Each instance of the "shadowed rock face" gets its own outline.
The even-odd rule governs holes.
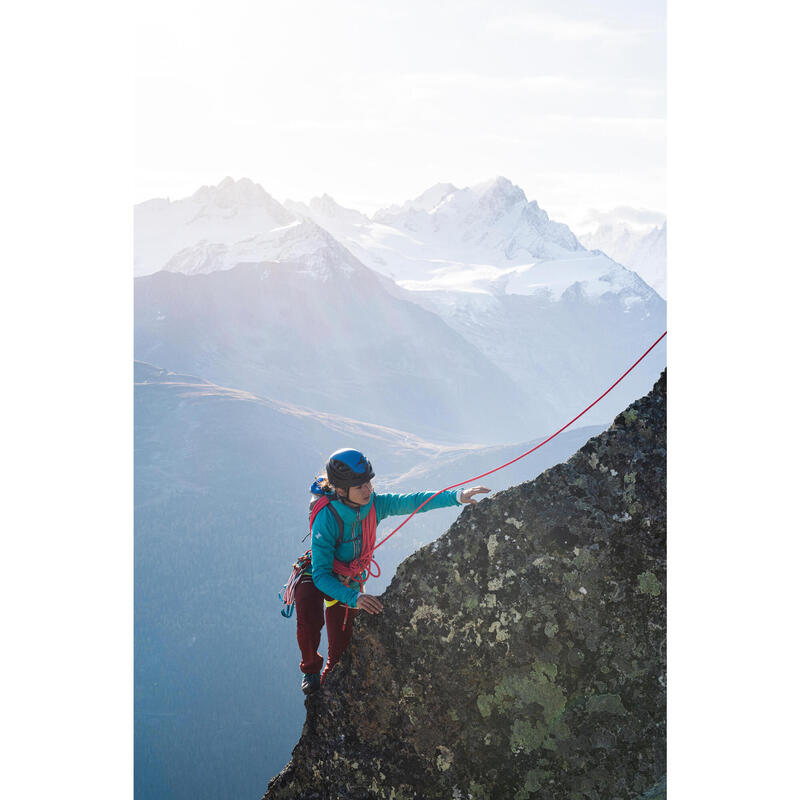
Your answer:
[[[666,647],[666,376],[664,372],[650,394],[628,407],[602,435],[592,439],[568,461],[464,511],[445,535],[405,560],[383,597],[384,614],[357,617],[353,643],[323,690],[307,701],[307,721],[290,763],[270,784],[265,798],[557,798],[606,800],[661,795],[665,771]]]

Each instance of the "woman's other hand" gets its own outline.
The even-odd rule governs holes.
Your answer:
[[[383,606],[381,602],[374,596],[365,594],[361,594],[358,598],[357,603],[357,609],[364,610],[371,614],[377,614],[382,612]]]
[[[486,493],[490,491],[488,487],[481,486],[473,487],[468,489],[464,489],[461,494],[460,502],[463,504],[476,504],[478,501],[472,498],[475,494]]]

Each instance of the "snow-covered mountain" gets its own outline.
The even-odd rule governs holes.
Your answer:
[[[523,190],[501,176],[461,190],[450,183],[437,183],[412,200],[380,210],[371,219],[355,209],[344,208],[328,195],[314,198],[308,204],[287,200],[283,207],[260,186],[247,179],[225,179],[216,187],[203,187],[190,197],[178,201],[152,200],[135,206],[135,275],[145,275],[162,269],[190,274],[229,269],[241,262],[274,261],[304,262],[312,269],[327,257],[332,236],[360,262],[411,290],[448,290],[513,294],[544,293],[557,300],[566,288],[580,281],[585,292],[592,293],[589,282],[601,293],[631,286],[631,276],[605,256],[588,252],[566,225],[552,221],[535,201],[528,201]],[[644,277],[653,272],[663,284],[665,228],[653,229],[650,236],[636,236],[631,229],[605,225],[584,240]]]
[[[665,299],[667,290],[666,265],[666,221],[659,225],[636,227],[626,222],[619,221],[601,224],[596,230],[580,235],[580,242],[589,250],[601,250],[613,259],[639,275]]]
[[[330,227],[334,228],[342,224],[349,225],[368,225],[370,221],[368,217],[355,209],[346,208],[340,205],[330,195],[324,194],[320,197],[315,197],[307,204],[290,200],[285,200],[284,207],[291,212],[299,216],[312,218],[325,228]]]
[[[287,224],[236,242],[211,242],[203,240],[174,254],[163,266],[166,271],[187,274],[204,274],[231,269],[240,263],[277,262],[291,262],[301,269],[324,279],[338,272],[352,273],[359,270],[363,273],[366,268],[331,236],[328,232],[311,220],[299,218]]]
[[[501,251],[508,260],[518,255],[527,260],[531,258],[555,257],[583,248],[566,225],[552,221],[535,201],[528,202],[524,191],[501,175],[485,182],[459,190],[451,184],[438,184],[400,208],[392,207],[377,212],[373,218],[375,222],[411,231],[448,244],[456,241],[482,248]]]
[[[364,264],[392,278],[408,289],[479,289],[486,280],[494,280],[516,267],[529,265],[543,259],[555,259],[571,255],[584,249],[566,225],[552,221],[535,201],[529,202],[523,190],[502,176],[489,181],[460,189],[449,183],[438,183],[404,204],[379,210],[371,219],[338,205],[330,197],[316,198],[307,206],[287,200],[287,207],[296,213],[310,217],[327,229]]]
[[[245,241],[255,236],[266,236],[273,231],[279,231],[292,224],[299,224],[299,219],[271,197],[261,186],[245,178],[236,181],[227,176],[218,186],[203,186],[190,197],[174,201],[166,199],[151,199],[134,207],[134,234],[135,238],[134,271],[135,276],[146,275],[167,268],[171,260],[188,249],[203,248],[210,254],[223,245],[229,245]],[[202,265],[198,266],[187,259],[186,266],[197,271],[207,271]]]
[[[501,278],[499,288],[490,283],[488,292],[394,290],[411,301],[433,311],[514,381],[528,395],[547,402],[548,411],[540,419],[542,433],[547,428],[555,429],[579,412],[629,366],[666,328],[666,302],[634,273],[619,266],[603,255],[581,252],[569,260],[542,263],[513,275],[509,285]],[[646,392],[654,383],[666,363],[666,345],[663,341],[623,383],[582,418],[582,424],[601,424],[613,417],[615,407]]]

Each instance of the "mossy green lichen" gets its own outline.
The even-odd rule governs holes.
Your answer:
[[[509,640],[509,631],[503,628],[500,621],[496,620],[489,626],[489,633],[494,633],[497,642],[503,642]]]
[[[510,747],[513,753],[522,752],[530,754],[537,745],[537,737],[535,728],[528,719],[518,719],[513,722],[510,738]]]
[[[432,605],[422,603],[415,611],[409,622],[414,631],[417,632],[417,624],[421,621],[428,621],[437,623],[441,623],[445,615],[441,609]]]
[[[555,683],[557,665],[537,661],[528,675],[506,675],[495,688],[494,701],[504,713],[517,705],[537,704],[542,707],[544,720],[551,720],[563,713],[566,703],[566,697],[562,688]]]
[[[618,715],[624,715],[628,713],[623,704],[621,698],[618,694],[599,694],[588,697],[586,703],[586,711],[589,713],[604,713]]]
[[[647,571],[637,576],[638,584],[637,592],[643,594],[647,594],[655,597],[660,595],[662,590],[662,586],[655,574],[649,571]]]
[[[622,413],[622,417],[626,424],[630,424],[638,419],[638,412],[634,408],[630,408],[623,412]]]
[[[453,763],[454,755],[450,749],[441,745],[436,749],[440,750],[436,760],[437,768],[442,772],[449,770]]]
[[[592,552],[585,548],[579,550],[574,561],[575,565],[581,570],[588,570],[594,568],[597,564],[597,558]]]
[[[538,769],[532,769],[526,773],[524,785],[520,788],[514,796],[514,800],[527,800],[542,788],[550,773],[544,770]]]
[[[492,695],[481,694],[478,697],[476,702],[480,713],[484,718],[488,718],[491,714],[492,699]]]
[[[469,787],[469,797],[473,800],[492,800],[489,792],[484,786],[474,781],[471,781]]]

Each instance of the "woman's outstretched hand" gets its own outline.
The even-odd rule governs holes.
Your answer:
[[[365,594],[361,594],[358,598],[357,603],[357,608],[366,611],[371,614],[377,614],[382,612],[383,606],[381,602],[374,596]]]
[[[475,504],[479,501],[473,499],[473,495],[490,492],[489,488],[482,486],[478,486],[463,490],[461,496],[461,504]]]

